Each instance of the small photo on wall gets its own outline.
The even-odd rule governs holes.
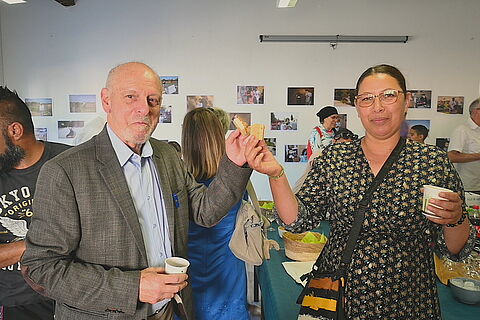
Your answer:
[[[463,114],[464,98],[463,96],[438,96],[437,103],[437,112],[449,114]]]
[[[436,138],[436,146],[445,151],[446,153],[448,150],[450,140],[450,138]]]
[[[94,94],[90,94],[88,95],[69,95],[69,99],[70,111],[72,113],[95,113],[96,111],[96,95]]]
[[[264,86],[237,86],[237,104],[264,104]]]
[[[245,122],[249,125],[251,125],[251,113],[229,113],[230,119],[234,120],[233,119],[234,117],[238,117],[241,120]],[[230,124],[229,130],[235,130],[236,128],[232,121]]]
[[[187,112],[192,110],[196,108],[213,108],[214,104],[213,103],[214,99],[214,95],[202,96],[204,95],[200,96],[187,96]]]
[[[401,127],[401,131],[400,132],[402,137],[407,138],[410,130],[412,127],[418,125],[423,126],[428,130],[430,130],[430,120],[405,120],[402,125]]]
[[[271,153],[275,156],[276,154],[276,147],[277,141],[276,143],[276,138],[264,138],[265,142],[266,142],[267,146]]]
[[[47,128],[34,128],[35,139],[36,138],[38,140],[47,141],[48,135],[47,136],[48,130]]]
[[[339,114],[338,113],[339,119],[336,125],[336,128],[347,128],[347,114]]]
[[[314,105],[314,88],[312,87],[288,87],[287,90],[287,105]]]
[[[283,130],[281,131],[297,130],[297,122],[298,116],[296,113],[282,112],[272,112],[271,115],[271,130]]]
[[[52,110],[53,102],[52,98],[27,98],[26,97],[25,102],[30,111],[33,117],[34,116],[52,116]]]
[[[408,90],[406,91],[412,94],[412,103],[411,108],[431,108],[431,101],[432,91],[430,90]]]
[[[79,132],[83,129],[84,125],[84,121],[58,121],[58,138],[61,139],[72,139],[76,137]]]
[[[178,94],[178,76],[160,76],[163,88],[163,94]]]
[[[307,153],[307,146],[305,145],[285,145],[285,162],[308,162]]]
[[[170,105],[162,105],[160,109],[160,114],[159,123],[171,123],[172,121],[172,106]]]
[[[355,89],[334,89],[334,106],[355,106]]]

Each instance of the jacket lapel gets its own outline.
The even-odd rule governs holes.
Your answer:
[[[140,225],[134,204],[122,169],[119,163],[105,127],[104,128],[101,133],[95,138],[96,152],[97,159],[103,164],[100,167],[99,171],[106,185],[119,208],[121,213],[124,217],[133,235],[135,243],[143,258],[146,265],[148,264],[144,242]]]
[[[154,149],[154,153],[153,157],[156,167],[159,179],[160,186],[165,206],[168,223],[170,240],[172,249],[172,254],[175,255],[175,243],[174,232],[175,220],[174,211],[173,195],[169,181],[167,169],[164,158],[160,156],[160,152],[161,153],[154,143],[152,143],[152,148]]]

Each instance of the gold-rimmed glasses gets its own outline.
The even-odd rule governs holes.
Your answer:
[[[366,108],[371,106],[374,102],[375,98],[379,97],[378,98],[383,105],[387,105],[395,103],[397,101],[400,94],[405,94],[405,92],[399,90],[393,89],[387,89],[376,95],[369,93],[365,93],[355,96],[356,105],[362,108]]]

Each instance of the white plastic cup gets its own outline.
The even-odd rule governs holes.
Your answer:
[[[183,258],[179,257],[170,257],[165,260],[165,272],[168,274],[173,274],[186,273],[190,263],[189,261]]]
[[[439,194],[441,192],[452,192],[452,190],[441,187],[430,185],[424,185],[423,188],[424,188],[423,199],[422,211],[432,215],[436,215],[433,212],[427,209],[430,199],[435,198],[433,199],[438,199],[447,200],[445,199],[440,197]],[[429,204],[432,206],[439,208],[441,208],[433,204]]]

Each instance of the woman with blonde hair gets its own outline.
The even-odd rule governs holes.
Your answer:
[[[189,260],[191,264],[189,274],[194,296],[196,319],[226,319],[248,319],[247,302],[247,283],[245,263],[234,256],[228,245],[235,227],[237,213],[241,204],[240,200],[218,224],[210,228],[200,226],[191,221],[189,228]],[[208,185],[216,174],[220,160],[225,152],[225,137],[226,130],[219,119],[216,112],[209,108],[196,108],[187,113],[184,119],[182,134],[182,142],[183,158],[189,170],[194,176],[197,181]]]

